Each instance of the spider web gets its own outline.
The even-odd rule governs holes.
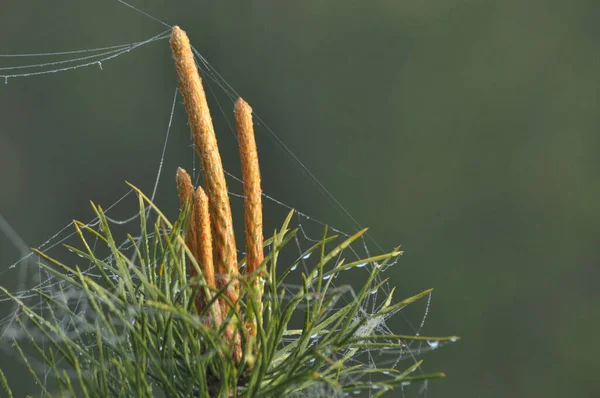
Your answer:
[[[67,305],[77,316],[55,313],[56,318],[63,319],[64,333],[80,333],[92,324],[93,312],[83,294],[75,289],[67,288],[61,280],[50,274],[38,265],[42,260],[10,225],[0,211],[0,231],[22,254],[17,261],[0,264],[0,281],[16,280],[18,284],[10,289],[15,296],[42,315],[53,309],[40,298],[39,292]],[[295,209],[294,223],[300,229],[293,242],[296,249],[287,260],[300,259],[296,285],[293,281],[285,285],[291,298],[301,287],[300,271],[308,272],[314,265],[310,257],[302,255],[308,247],[321,240],[324,226],[342,237],[349,237],[362,226],[325,187],[275,132],[271,130],[258,113],[253,112],[260,153],[261,141],[268,140],[283,153],[290,163],[310,181],[316,189],[351,225],[351,231],[333,227],[325,221],[315,218],[265,192],[263,196],[266,235],[276,227],[291,209]],[[61,73],[68,73],[78,69],[101,68],[120,57],[135,57],[138,50],[156,43],[166,46],[172,26],[122,1],[118,1],[157,24],[159,32],[140,41],[108,46],[70,51],[11,54],[0,54],[0,78],[7,84],[20,84],[22,79]],[[188,160],[170,159],[173,136],[187,130],[178,90],[174,87],[170,108],[165,110],[165,124],[149,134],[163,135],[163,144],[156,160],[156,176],[149,196],[153,201],[162,193],[175,196],[173,171],[164,165],[178,161],[189,170],[197,185],[200,176],[190,138]],[[222,117],[231,136],[235,137],[231,112],[232,105],[239,95],[196,49],[193,49],[206,86],[212,113]],[[115,236],[123,236],[119,250],[134,257],[133,246],[124,236],[139,229],[139,216],[135,191],[124,188],[124,193],[115,195],[111,204],[104,209]],[[364,366],[394,368],[402,362],[416,363],[423,354],[442,345],[441,341],[407,341],[402,349],[386,352],[366,350],[353,356],[353,361]],[[9,297],[0,294],[0,349],[4,355],[20,360],[14,348],[14,340],[36,339],[43,348],[48,340],[31,325],[27,336],[15,321],[20,309]],[[77,246],[78,237],[70,221],[35,248],[68,264],[78,264],[84,274],[93,278],[102,277],[95,266],[65,249],[64,245]],[[405,321],[407,334],[419,335],[425,324],[431,300],[431,294],[416,314],[406,315],[404,311],[388,314],[365,325],[358,331],[357,335],[368,335],[374,332],[395,333],[386,326],[389,317],[398,316]],[[341,252],[336,261],[346,260],[352,261],[385,251],[370,236],[366,234],[356,243]],[[229,192],[235,220],[243,207],[242,182],[237,171],[226,171]],[[391,289],[384,283],[378,292],[373,292],[360,310],[365,314],[375,313]],[[39,374],[43,384],[39,386],[40,394],[51,388],[49,369],[32,354],[29,362]],[[326,385],[317,384],[308,391],[296,394],[295,397],[340,396],[344,394]],[[345,280],[336,281],[341,290],[345,284],[364,280],[371,265],[352,269]],[[354,297],[354,291],[348,287],[328,311],[334,312]],[[401,391],[403,396],[410,391],[427,395],[427,381],[416,388]],[[99,219],[93,218],[84,223],[89,227],[99,230]],[[363,396],[371,396],[379,391],[375,390],[356,394]],[[105,262],[109,263],[113,260],[108,250],[105,254]],[[147,217],[152,218],[154,213],[147,207]],[[3,60],[13,64],[5,66]]]

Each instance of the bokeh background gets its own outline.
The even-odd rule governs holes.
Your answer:
[[[436,288],[423,334],[463,336],[461,341],[425,355],[425,370],[447,372],[448,378],[429,383],[428,397],[599,397],[600,343],[599,243],[600,233],[600,129],[599,92],[600,9],[596,1],[511,0],[499,1],[436,0],[422,1],[158,1],[140,0],[131,3],[168,23],[182,25],[205,58],[251,105],[276,134],[361,224],[371,227],[371,236],[385,249],[401,243],[406,254],[389,274],[400,298],[430,287]],[[128,190],[122,181],[131,180],[147,192],[153,188],[176,84],[166,40],[141,48],[97,67],[38,77],[11,79],[0,87],[0,212],[28,246],[38,246],[73,219],[90,220],[89,198],[107,207]],[[0,15],[0,54],[65,51],[147,40],[165,27],[117,2],[61,2],[29,1],[4,3]],[[259,141],[265,191],[317,218],[350,231],[353,226],[261,127]],[[163,206],[177,208],[172,179],[177,164],[191,165],[189,141],[183,110],[178,104],[158,196]],[[0,283],[14,288],[18,275],[6,269],[22,255],[8,237],[0,234]],[[216,120],[217,128],[226,132],[223,141],[226,167],[235,171],[237,152],[225,121]],[[28,373],[10,373],[15,359],[5,356],[0,365],[24,385],[32,385]],[[22,60],[0,58],[0,68]],[[37,57],[24,63],[45,62]],[[233,107],[225,102],[225,114]]]

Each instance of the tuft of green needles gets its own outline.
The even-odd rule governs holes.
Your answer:
[[[214,306],[206,305],[202,314],[195,311],[194,298],[201,288],[214,301],[225,298],[224,288],[212,291],[202,280],[190,283],[185,265],[196,260],[185,243],[184,220],[189,209],[183,208],[180,217],[172,224],[143,193],[134,187],[139,197],[140,235],[128,237],[135,256],[125,254],[113,238],[106,216],[100,206],[92,205],[100,224],[98,231],[79,222],[74,222],[82,247],[67,247],[95,265],[96,276],[82,273],[78,266],[70,267],[39,252],[41,267],[60,281],[58,285],[62,291],[76,292],[87,307],[85,318],[60,295],[36,291],[45,306],[34,309],[4,288],[0,289],[21,307],[15,318],[26,338],[13,343],[45,397],[246,397],[319,396],[318,390],[327,395],[369,391],[377,398],[413,382],[442,377],[443,373],[413,373],[423,361],[414,362],[402,369],[360,365],[358,358],[365,353],[395,353],[400,356],[410,340],[455,341],[456,337],[429,337],[388,334],[376,326],[402,308],[428,295],[430,289],[394,304],[391,291],[374,313],[365,313],[364,302],[383,283],[379,277],[386,264],[400,254],[399,250],[349,263],[338,259],[339,254],[361,236],[365,231],[340,241],[325,230],[321,241],[310,248],[293,264],[280,265],[278,259],[298,230],[291,228],[292,212],[264,246],[269,248],[260,267],[266,280],[262,303],[253,296],[255,290],[246,278],[239,278],[241,296],[239,312],[233,305],[220,328],[205,322]],[[232,345],[224,335],[228,323],[243,329],[242,316],[247,312],[257,313],[259,305],[264,305],[264,317],[257,317],[256,339],[241,331],[243,359],[237,362],[232,355]],[[358,290],[330,283],[342,271],[367,264],[369,277]],[[295,293],[286,288],[286,280],[302,258],[316,253],[313,269],[302,273],[302,285]],[[51,383],[43,383],[39,372],[29,359],[25,345],[31,346],[50,372]],[[91,240],[104,244],[110,251],[110,258],[97,258]],[[0,386],[10,395],[9,383],[0,372]],[[148,205],[157,219],[149,226],[146,217]],[[290,321],[303,319],[302,328],[290,328]],[[21,320],[29,317],[28,326]]]

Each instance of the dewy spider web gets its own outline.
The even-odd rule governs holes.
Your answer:
[[[14,263],[0,266],[0,280],[5,280],[10,273],[18,275],[18,283],[14,295],[42,315],[55,310],[54,317],[63,320],[63,333],[81,333],[93,325],[88,318],[94,315],[83,294],[75,289],[67,288],[63,282],[36,265],[43,259],[30,251],[0,213],[0,229],[13,244],[23,252],[22,258]],[[144,13],[148,17],[170,28],[147,39],[138,42],[107,47],[50,53],[5,54],[0,57],[10,59],[33,58],[41,62],[0,67],[0,78],[4,78],[5,84],[12,84],[10,80],[69,71],[86,67],[101,67],[105,63],[123,55],[128,55],[139,48],[155,42],[163,42],[169,35],[171,26]],[[369,367],[395,368],[401,361],[408,360],[415,363],[422,354],[441,345],[442,341],[416,341],[405,341],[405,346],[390,353],[371,350],[356,353],[352,358],[356,363]],[[32,326],[27,334],[14,322],[20,310],[7,295],[0,295],[0,348],[4,354],[17,356],[11,343],[16,339],[35,339],[44,348],[46,336],[37,333]],[[320,241],[324,223],[296,209],[295,220],[300,232],[293,240],[297,250],[296,258],[290,257],[290,264],[298,257],[300,266],[306,273],[311,268],[311,257],[303,254],[307,248]],[[267,134],[296,166],[313,181],[324,195],[358,230],[361,226],[255,112],[255,118],[258,134]],[[130,232],[134,231],[139,217],[134,200],[136,195],[130,190],[105,209],[109,221],[115,229]],[[160,189],[170,191],[175,196],[173,172],[163,168],[179,97],[176,89],[172,102],[154,186],[150,195],[153,200]],[[230,117],[226,111],[239,95],[220,75],[199,52],[194,49],[198,64],[206,81],[217,86],[230,102],[224,106],[214,92],[213,114],[217,108],[226,117]],[[36,248],[42,252],[54,256],[65,251],[63,246],[75,240],[76,234],[70,222]],[[370,256],[369,246],[374,245],[378,252],[382,249],[368,236],[338,254],[337,263],[344,258],[350,261]],[[265,214],[274,218],[277,223],[292,207],[263,192]],[[380,319],[375,319],[363,326],[356,334],[364,336],[377,331],[391,333],[386,324],[387,317],[403,314],[395,310]],[[242,197],[242,181],[233,173],[227,173],[232,206],[240,208]],[[374,313],[382,303],[379,293],[390,293],[387,284],[383,284],[380,292],[374,291],[365,302],[361,310],[366,314]],[[40,298],[39,292],[68,306],[75,315],[61,314],[57,308],[50,308]],[[334,292],[339,295],[328,311],[336,311],[338,305],[353,298],[353,290],[341,286]],[[431,296],[429,294],[422,317],[414,326],[405,318],[410,333],[418,336],[424,325],[429,309]],[[42,394],[46,388],[49,371],[43,362],[35,362],[35,355],[29,355],[31,365],[42,375],[41,386]],[[314,389],[297,396],[333,396],[338,393],[318,384]],[[93,264],[78,259],[77,263],[84,274],[99,279],[100,274]],[[123,239],[119,249],[134,257],[131,241]],[[298,284],[288,283],[286,288],[291,296],[300,290],[300,278]],[[350,271],[362,279],[361,272],[373,265],[364,264]],[[119,210],[134,215],[124,218],[112,217]],[[98,218],[87,221],[86,226],[98,229]],[[348,238],[352,234],[330,227],[337,234]],[[66,57],[60,61],[44,62],[45,57]],[[193,177],[199,177],[193,159]],[[112,263],[111,255],[107,251],[105,262]],[[425,381],[419,391],[427,391],[427,385]],[[152,217],[152,211],[148,205],[147,216]],[[291,340],[294,334],[292,330],[286,339]],[[118,275],[112,273],[111,278],[117,279]],[[236,135],[230,122],[229,129]],[[377,391],[369,391],[367,397]],[[264,229],[268,237],[269,228]],[[95,240],[93,250],[99,242]],[[209,84],[209,92],[213,91]],[[424,373],[419,366],[418,371]]]

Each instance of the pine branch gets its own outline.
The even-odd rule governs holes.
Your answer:
[[[229,199],[217,143],[202,83],[185,33],[176,26],[171,34],[171,48],[196,150],[202,167],[204,187],[194,188],[189,174],[179,167],[175,178],[181,209],[178,219],[171,222],[141,190],[130,184],[139,197],[140,232],[127,238],[133,256],[115,240],[107,216],[99,206],[91,205],[99,221],[98,230],[78,221],[73,222],[83,248],[66,247],[93,265],[92,273],[64,264],[39,251],[41,270],[55,278],[61,294],[35,290],[39,300],[34,305],[0,286],[1,290],[21,309],[13,315],[29,346],[45,366],[41,375],[20,341],[14,347],[45,396],[136,397],[323,397],[367,392],[376,398],[388,393],[394,396],[409,383],[444,377],[444,373],[412,373],[423,364],[413,358],[426,350],[409,348],[412,341],[427,342],[430,349],[458,340],[458,336],[432,337],[392,334],[383,325],[388,318],[431,293],[431,288],[394,304],[393,288],[377,306],[371,299],[385,284],[380,275],[401,253],[399,249],[346,263],[342,257],[363,236],[365,229],[331,247],[337,239],[325,229],[323,237],[291,264],[281,267],[280,256],[298,232],[291,227],[292,211],[270,239],[263,239],[260,174],[250,106],[239,98],[234,108],[244,183],[246,269],[240,274]],[[341,273],[357,268],[369,270],[358,289],[332,284]],[[307,265],[312,254],[315,262],[302,275],[302,286],[292,291],[286,282],[301,261]],[[361,355],[372,358],[384,353],[395,357],[393,367],[360,364]],[[46,390],[41,377],[51,377],[56,388],[55,396]],[[9,381],[0,370],[0,386],[11,396]],[[300,329],[290,326],[294,319],[304,319]],[[401,359],[410,359],[412,363],[398,370]],[[157,220],[148,226],[147,208]],[[76,307],[66,298],[65,291],[76,298]],[[109,258],[98,255],[105,247],[110,253]],[[83,320],[78,306],[86,307]]]

